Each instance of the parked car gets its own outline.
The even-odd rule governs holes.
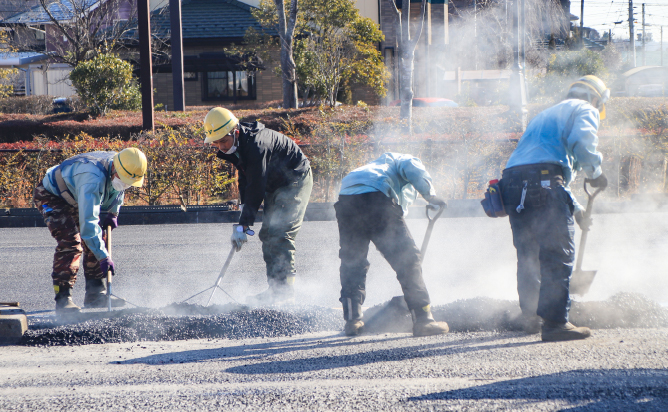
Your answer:
[[[53,113],[57,114],[58,113],[69,113],[73,111],[69,99],[65,97],[57,97],[59,98],[54,98],[52,102],[53,108]]]
[[[412,103],[413,107],[458,107],[457,103],[451,100],[443,98],[414,98]],[[399,100],[393,100],[388,106],[399,106],[402,102]]]

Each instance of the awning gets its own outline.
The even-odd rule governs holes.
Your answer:
[[[29,52],[8,52],[6,53],[0,52],[0,67],[5,67],[20,66],[25,65],[36,62],[43,61],[49,57],[45,54],[41,53]]]

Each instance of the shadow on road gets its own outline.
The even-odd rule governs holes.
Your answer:
[[[406,359],[436,356],[478,350],[521,346],[539,343],[538,341],[479,346],[485,343],[509,338],[508,333],[480,338],[457,339],[453,341],[439,342],[372,351],[362,351],[356,354],[339,356],[331,355],[314,358],[295,359],[284,361],[271,361],[238,366],[227,369],[225,372],[245,374],[283,373],[293,373],[360,365],[368,363],[394,360],[399,361]],[[349,347],[353,348],[393,341],[406,341],[414,339],[411,335],[390,336],[380,339],[348,338],[339,333],[329,336],[309,338],[300,338],[292,340],[249,345],[244,345],[211,349],[194,350],[152,355],[145,357],[111,362],[115,364],[137,364],[193,363],[215,359],[231,361],[257,361],[258,358],[287,353],[319,349]]]
[[[455,390],[433,393],[407,399],[407,404],[414,404],[423,401],[454,400],[525,400],[529,402],[542,399],[565,400],[579,405],[564,410],[576,411],[668,411],[668,371],[663,369],[630,369],[620,370],[588,369],[510,380]]]

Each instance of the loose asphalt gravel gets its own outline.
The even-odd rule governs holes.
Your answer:
[[[350,339],[341,334],[343,322],[338,302],[337,237],[334,222],[306,222],[298,240],[299,306],[250,308],[243,305],[244,297],[266,288],[259,244],[254,238],[236,257],[221,285],[237,302],[218,291],[212,307],[202,308],[203,297],[184,303],[174,303],[212,285],[227,253],[228,225],[175,225],[122,227],[115,231],[114,253],[118,268],[114,292],[144,307],[113,311],[88,311],[71,319],[55,319],[49,311],[53,304],[48,274],[54,243],[44,228],[0,229],[0,301],[19,300],[30,315],[30,330],[18,345],[0,347],[0,411],[29,410],[527,410],[668,410],[668,315],[664,257],[668,251],[668,215],[653,213],[642,215],[597,215],[600,232],[592,231],[584,269],[598,268],[599,274],[588,296],[575,298],[571,312],[572,322],[594,328],[592,338],[577,342],[541,343],[539,336],[522,333],[514,282],[514,255],[506,221],[486,219],[444,219],[438,222],[424,263],[425,278],[433,300],[435,318],[449,322],[452,333],[438,337],[412,338],[407,313],[388,313],[384,303],[401,292],[389,268],[375,250],[370,254],[366,319],[371,325],[374,314],[384,314],[373,333]],[[408,223],[419,245],[426,223],[417,219]],[[75,290],[75,301],[82,301],[82,280]]]

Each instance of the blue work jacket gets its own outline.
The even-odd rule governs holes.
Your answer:
[[[112,160],[116,152],[92,152],[85,155],[98,161],[106,171],[105,175],[94,162],[74,162],[70,164],[66,161],[62,164],[49,168],[42,182],[45,188],[58,197],[60,192],[55,184],[55,179],[52,175],[57,167],[61,167],[61,171],[64,182],[77,203],[78,209],[80,234],[81,238],[98,260],[106,258],[109,254],[102,239],[102,230],[98,223],[102,209],[117,215],[124,200],[124,191],[119,192],[114,189],[111,183],[111,172]]]
[[[417,196],[416,190],[424,197],[436,195],[431,178],[419,158],[406,154],[392,153],[383,153],[379,158],[368,164],[354,170],[344,177],[341,183],[340,195],[353,195],[378,191],[389,197],[397,204],[401,206],[405,215],[409,205],[413,203]]]
[[[563,171],[564,185],[567,191],[571,194],[576,210],[583,210],[570,191],[569,185],[575,178],[578,171],[583,170],[589,178],[595,178],[601,175],[601,169],[602,155],[597,150],[598,141],[599,111],[586,101],[577,99],[567,99],[540,113],[531,121],[507,163],[505,168],[534,164],[547,163],[560,165]]]

